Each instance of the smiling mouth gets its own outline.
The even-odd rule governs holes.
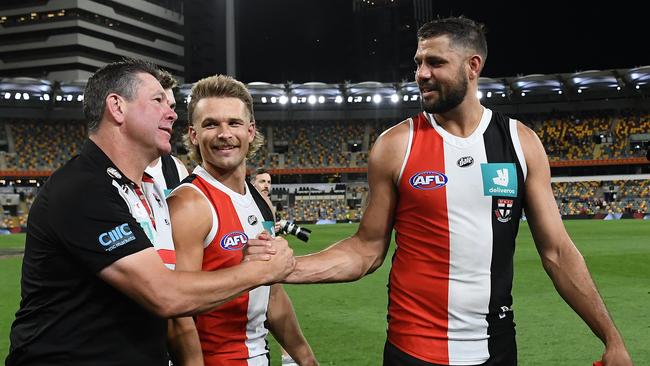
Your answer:
[[[422,89],[420,90],[422,98],[426,98],[433,97],[433,93],[438,93],[439,91],[435,89]]]
[[[438,89],[433,88],[429,88],[423,87],[425,88],[420,88],[420,92],[424,94],[424,93],[435,92],[433,91],[438,91]]]

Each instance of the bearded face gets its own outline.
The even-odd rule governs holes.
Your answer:
[[[424,111],[433,114],[439,114],[447,112],[459,105],[464,99],[467,93],[468,87],[468,77],[463,64],[461,64],[458,69],[455,75],[446,81],[442,80],[432,81],[434,80],[417,80],[421,95],[421,104]]]

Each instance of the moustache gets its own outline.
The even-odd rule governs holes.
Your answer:
[[[222,148],[233,147],[237,147],[241,146],[239,144],[221,143],[217,143],[212,145],[212,148],[220,149]]]
[[[419,89],[421,93],[425,92],[436,91],[440,92],[441,91],[440,88],[434,85],[426,84],[422,84],[424,85],[418,85]]]

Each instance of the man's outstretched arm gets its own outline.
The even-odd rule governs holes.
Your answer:
[[[390,242],[394,219],[394,213],[398,199],[396,185],[406,149],[409,123],[401,123],[386,132],[378,139],[369,156],[368,171],[369,192],[367,200],[368,204],[358,229],[354,235],[341,241],[318,253],[297,257],[295,270],[284,280],[288,283],[338,282],[353,281],[376,270],[384,261]]]
[[[277,238],[271,243],[276,253],[269,261],[249,261],[236,266],[209,272],[189,271],[178,268],[174,271],[167,269],[153,247],[119,259],[99,272],[99,277],[159,316],[167,318],[199,314],[213,309],[241,293],[261,285],[274,283],[283,279],[294,267],[295,261],[292,251],[283,238]],[[203,232],[200,227],[192,226],[191,221],[186,229],[190,231]],[[196,210],[197,206],[185,201],[183,207],[189,210]],[[172,208],[172,226],[176,217],[190,217],[190,215],[175,215]],[[183,232],[174,233],[175,240]],[[200,222],[199,218],[193,222]]]

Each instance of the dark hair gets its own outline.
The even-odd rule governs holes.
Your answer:
[[[131,101],[135,98],[140,81],[137,74],[142,73],[148,73],[159,79],[160,70],[152,63],[138,59],[124,58],[123,60],[107,64],[98,70],[89,78],[84,91],[83,111],[88,123],[88,133],[95,132],[98,128],[106,107],[106,97],[111,93],[115,93],[125,98],[126,100]]]
[[[424,24],[419,29],[417,33],[418,39],[426,39],[445,35],[449,37],[452,45],[458,45],[464,48],[468,48],[481,55],[485,61],[487,57],[487,43],[485,35],[487,31],[483,24],[462,16],[458,17],[439,18]]]
[[[255,124],[253,108],[253,99],[245,84],[228,75],[215,75],[201,79],[195,83],[191,90],[190,97],[190,101],[188,105],[188,121],[190,125],[194,125],[194,112],[197,104],[201,99],[213,97],[218,98],[235,98],[241,100],[246,107],[249,115],[249,122]],[[265,141],[262,133],[256,129],[256,133],[253,141],[250,145],[246,158],[248,159],[252,158]],[[202,163],[202,157],[198,146],[194,146],[189,139],[189,130],[184,139],[185,144],[189,151],[192,159],[200,164]]]
[[[165,70],[161,69],[159,73],[158,80],[164,90],[171,89],[172,89],[178,85],[178,83],[171,73]]]
[[[255,180],[258,175],[265,174],[269,174],[270,176],[270,172],[267,169],[263,168],[257,168],[251,175],[251,182]]]

